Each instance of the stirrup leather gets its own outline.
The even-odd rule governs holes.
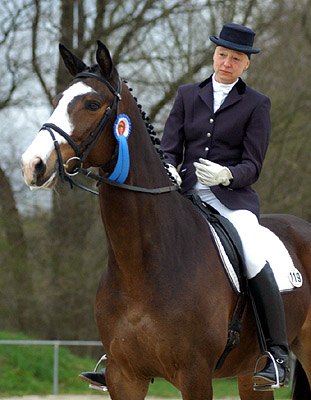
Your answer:
[[[285,361],[282,359],[275,359],[271,352],[267,351],[264,352],[264,353],[259,356],[256,362],[254,374],[258,372],[257,370],[259,362],[262,358],[270,358],[273,364],[276,381],[274,384],[263,385],[259,385],[255,383],[254,384],[253,389],[256,391],[271,391],[285,386],[286,388],[288,385],[288,380],[289,370],[288,366],[284,365]],[[280,381],[278,366],[279,364],[284,370],[284,380],[281,384]]]
[[[106,361],[107,360],[107,356],[105,353],[99,360],[96,365],[93,372],[96,372],[99,366],[102,361]]]

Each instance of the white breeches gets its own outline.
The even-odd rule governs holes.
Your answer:
[[[247,269],[246,274],[249,280],[258,274],[266,264],[267,260],[265,256],[265,247],[264,243],[265,241],[264,228],[259,223],[255,214],[248,210],[230,210],[219,201],[208,187],[198,184],[195,187],[196,192],[204,202],[208,203],[214,208],[223,216],[227,218],[235,227],[240,237],[242,244],[245,259],[246,269]]]

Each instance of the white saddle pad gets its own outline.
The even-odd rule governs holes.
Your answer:
[[[267,254],[267,259],[272,269],[279,288],[280,292],[289,292],[295,290],[296,287],[301,287],[303,282],[301,274],[295,267],[291,257],[283,242],[279,239],[280,238],[267,228],[263,227],[266,232],[266,242],[268,245],[265,250]],[[239,293],[240,291],[240,287],[237,276],[232,265],[216,232],[209,222],[208,224],[225,271],[234,290]]]

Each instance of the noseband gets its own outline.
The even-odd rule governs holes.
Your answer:
[[[171,186],[151,189],[134,186],[121,183],[115,182],[106,177],[97,175],[81,167],[82,166],[89,153],[93,148],[108,122],[112,114],[114,106],[116,105],[116,114],[118,117],[119,111],[119,102],[121,101],[122,83],[119,77],[117,90],[115,90],[109,82],[102,77],[90,72],[83,72],[77,74],[74,78],[91,78],[96,79],[104,83],[114,96],[112,101],[106,109],[104,114],[99,123],[86,139],[79,145],[72,139],[72,137],[55,124],[51,123],[47,123],[43,124],[40,130],[45,129],[49,132],[52,138],[58,158],[59,166],[59,172],[62,182],[67,181],[70,183],[71,187],[74,185],[97,195],[98,193],[75,182],[70,178],[73,176],[82,173],[88,177],[97,180],[97,187],[103,182],[129,190],[153,194],[165,193],[178,190],[178,186],[175,185]],[[61,153],[59,144],[56,139],[53,130],[66,139],[75,152],[75,156],[70,158],[64,163]],[[76,161],[76,165],[72,171],[68,172],[69,161]],[[102,168],[108,165],[114,157],[116,152],[116,145],[115,148],[110,159]]]

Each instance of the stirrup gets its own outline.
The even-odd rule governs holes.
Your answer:
[[[99,360],[96,365],[93,372],[96,372],[99,366],[102,361],[106,361],[107,360],[107,356],[105,353]]]
[[[108,392],[108,390],[107,386],[100,386],[92,384],[89,384],[88,388],[89,387],[91,389],[103,392]],[[105,353],[98,361],[95,367],[93,372],[96,372],[98,368],[101,363],[102,362],[107,360],[107,356]]]
[[[108,392],[108,388],[105,386],[99,386],[91,384],[89,384],[89,388],[95,390],[103,392]]]
[[[254,374],[258,373],[257,369],[259,362],[262,358],[270,358],[273,364],[276,379],[276,383],[267,385],[259,385],[255,383],[254,382],[253,389],[255,391],[272,391],[276,389],[280,388],[284,386],[284,384],[280,385],[279,373],[276,360],[275,359],[271,352],[267,351],[264,352],[264,353],[259,356],[256,362]],[[286,372],[285,370],[284,382],[285,384],[286,378]]]

